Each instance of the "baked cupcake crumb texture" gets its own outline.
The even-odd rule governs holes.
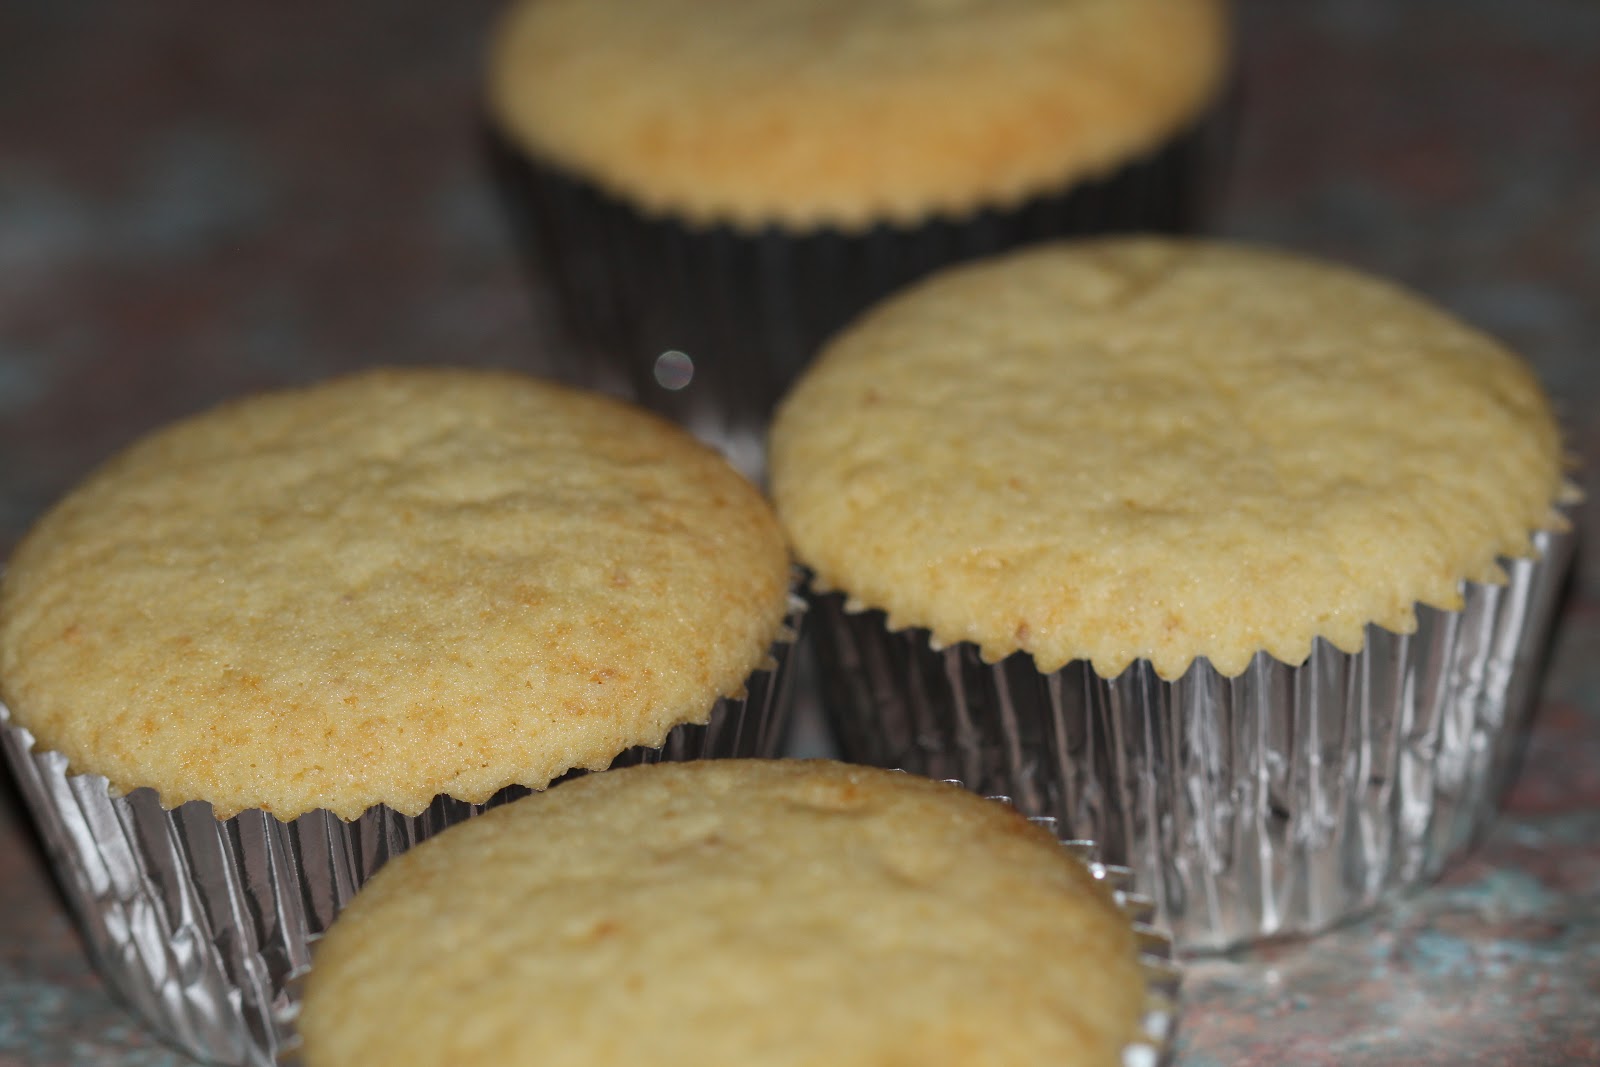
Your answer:
[[[952,786],[893,772],[814,761],[716,761],[625,769],[569,782],[456,827],[392,862],[364,889],[317,948],[300,1021],[307,1067],[456,1063],[835,1065],[1119,1064],[1123,1047],[1137,1040],[1146,991],[1134,931],[1107,891],[1047,833],[1006,807]]]
[[[1025,650],[1045,672],[1084,658],[1107,678],[1146,658],[1164,678],[1178,677],[1197,656],[1233,676],[1259,651],[1299,664],[1320,635],[1347,652],[1361,648],[1367,624],[1410,632],[1416,603],[1457,609],[1463,581],[1501,581],[1497,557],[1527,556],[1532,531],[1562,524],[1552,507],[1566,492],[1559,428],[1532,373],[1499,344],[1392,284],[1280,252],[1212,243],[1128,239],[1048,246],[944,273],[884,303],[834,341],[780,407],[770,439],[773,496],[797,553],[823,588],[847,591],[853,606],[886,610],[891,627],[927,627],[937,643],[975,642],[990,660]]]
[[[932,216],[1005,206],[1134,161],[1182,130],[1212,101],[1227,65],[1227,14],[1222,0],[719,0],[518,0],[495,37],[490,63],[489,107],[501,130],[530,153],[645,209],[698,223],[855,229],[883,221],[911,224]]]
[[[612,401],[506,373],[414,369],[381,371],[235,402],[154,433],[102,468],[46,515],[17,549],[0,592],[0,695],[42,749],[63,752],[74,770],[106,774],[115,790],[153,786],[167,805],[206,799],[221,818],[254,807],[288,818],[319,807],[349,818],[378,803],[414,815],[440,793],[478,803],[512,782],[537,788],[572,767],[602,768],[630,745],[658,745],[675,724],[705,720],[718,696],[738,693],[783,626],[789,571],[780,532],[759,494],[719,457],[667,423]]]

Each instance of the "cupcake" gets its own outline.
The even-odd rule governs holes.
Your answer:
[[[1532,700],[1538,654],[1570,550],[1561,433],[1532,374],[1500,345],[1387,282],[1264,249],[1148,238],[1051,245],[943,273],[882,304],[832,343],[780,407],[771,436],[772,493],[795,550],[823,597],[817,637],[845,754],[1012,795],[1027,813],[1053,815],[1137,871],[1182,945],[1205,949],[1328,926],[1434,874],[1490,817]]]
[[[1224,0],[854,0],[662,0],[643,6],[623,0],[515,0],[493,36],[486,98],[492,154],[521,235],[584,351],[567,373],[624,390],[724,447],[747,471],[758,468],[765,420],[780,391],[824,338],[870,302],[933,268],[1055,234],[1185,229],[1195,216],[1207,120],[1222,92],[1229,48]]]
[[[224,1064],[270,1064],[280,1042],[285,980],[349,896],[391,855],[503,798],[618,761],[772,752],[781,711],[773,658],[786,645],[789,565],[777,524],[756,491],[720,457],[673,426],[615,401],[500,372],[383,370],[232,403],[152,434],[107,464],[44,516],[17,549],[0,588],[0,693],[8,710],[3,743],[68,898],[108,983],[162,1035],[195,1057]]]
[[[1009,808],[940,782],[832,762],[754,760],[641,767],[567,783],[453,829],[389,865],[357,898],[316,948],[299,1021],[305,1067],[539,1064],[919,1065],[1155,1063],[1172,1013],[1175,971],[1142,953],[1163,940],[1131,922],[1123,899],[1047,832]]]

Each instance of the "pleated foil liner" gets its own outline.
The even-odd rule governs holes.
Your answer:
[[[1223,122],[1213,115],[1147,155],[1097,179],[1078,181],[1059,194],[1040,196],[1011,208],[905,226],[881,225],[864,231],[737,229],[726,225],[698,227],[647,215],[595,187],[533,160],[489,127],[484,132],[489,160],[517,240],[538,276],[553,292],[557,309],[574,343],[547,372],[584,386],[624,396],[673,419],[725,452],[747,475],[760,476],[766,420],[781,393],[829,336],[862,310],[900,287],[941,267],[1048,238],[1121,232],[1186,232],[1195,229],[1223,148]]]
[[[1030,816],[1030,821],[1048,828],[1097,880],[1103,882],[1132,926],[1139,947],[1140,965],[1147,989],[1137,1037],[1123,1049],[1122,1067],[1158,1067],[1171,1061],[1179,1014],[1179,997],[1182,975],[1175,959],[1175,945],[1170,935],[1151,921],[1156,910],[1154,900],[1133,890],[1134,874],[1128,867],[1101,862],[1099,846],[1092,841],[1064,837],[1060,821],[1049,816]],[[1013,797],[995,796],[996,801],[1014,804]]]
[[[1515,769],[1559,593],[1576,538],[1571,530],[1535,535],[1536,559],[1503,560],[1505,585],[1466,583],[1464,608],[1451,612],[1419,606],[1417,631],[1401,635],[1369,625],[1363,651],[1348,655],[1319,638],[1305,664],[1291,667],[1262,653],[1236,678],[1223,677],[1203,659],[1170,683],[1141,660],[1114,679],[1100,678],[1085,661],[1042,675],[1026,653],[985,664],[971,643],[934,650],[925,630],[888,631],[882,612],[847,613],[838,594],[817,598],[812,628],[827,702],[844,758],[969,783],[980,792],[1009,794],[1026,814],[1057,816],[1073,835],[1096,839],[1107,859],[1138,871],[1137,888],[1155,900],[1157,918],[1187,951],[1222,950],[1267,937],[1313,933],[1373,908],[1387,897],[1425,883],[1486,827]]]
[[[1097,845],[1092,841],[1064,837],[1059,821],[1049,816],[1029,816],[1029,821],[1046,828],[1076,860],[1083,864],[1095,879],[1103,883],[1134,930],[1146,992],[1137,1035],[1123,1050],[1122,1067],[1161,1067],[1171,1062],[1178,1022],[1182,972],[1171,936],[1153,923],[1154,901],[1132,889],[1133,875],[1128,868],[1101,862]],[[294,994],[280,1014],[281,1026],[292,1031],[297,1020],[300,992],[310,972],[309,964],[297,969],[287,982]],[[278,1067],[302,1067],[297,1033],[282,1045],[278,1054]],[[1012,797],[990,795],[990,800],[1015,807]],[[960,780],[948,779],[951,784],[965,787]]]
[[[0,704],[0,741],[92,959],[108,986],[162,1038],[198,1060],[241,1067],[269,1067],[291,1033],[284,1020],[293,1007],[288,978],[309,964],[309,944],[386,861],[447,827],[530,792],[510,786],[482,805],[440,796],[414,818],[379,804],[349,823],[322,809],[285,822],[256,809],[219,821],[207,802],[193,801],[167,811],[148,787],[113,797],[102,775],[68,775],[63,755],[33,750],[34,738]],[[788,711],[786,662],[804,606],[795,598],[787,626],[767,665],[749,678],[744,698],[719,700],[706,724],[677,726],[660,748],[632,748],[612,764],[779,755]]]

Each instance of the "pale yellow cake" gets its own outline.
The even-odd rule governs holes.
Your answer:
[[[1552,509],[1565,491],[1560,430],[1532,373],[1501,345],[1392,284],[1284,253],[1222,244],[1125,239],[1049,246],[938,275],[879,306],[833,342],[781,406],[771,435],[770,486],[797,553],[825,588],[845,591],[855,606],[886,610],[891,628],[927,627],[937,643],[976,642],[987,659],[1030,652],[1043,672],[1081,658],[1109,678],[1140,658],[1171,679],[1199,656],[1233,676],[1260,650],[1297,665],[1320,635],[1347,652],[1360,649],[1368,623],[1405,633],[1415,626],[1414,605],[1458,608],[1463,581],[1499,581],[1498,556],[1528,555],[1533,531],[1562,522]]]
[[[852,228],[1001,206],[1104,174],[1153,150],[1192,123],[1217,95],[1228,60],[1227,12],[1223,0],[649,0],[513,0],[491,48],[487,105],[498,128],[530,155],[604,188],[643,209],[698,223]]]
[[[640,767],[574,780],[451,829],[392,862],[359,894],[316,949],[299,1021],[306,1067],[464,1067],[536,1064],[546,1067],[987,1067],[1114,1067],[1137,1034],[1145,993],[1134,931],[1109,894],[1050,835],[1006,807],[949,785],[894,772],[822,761],[721,761]]]
[[[439,793],[478,803],[512,782],[538,788],[571,767],[602,768],[628,746],[658,744],[675,724],[705,720],[719,696],[739,693],[751,672],[762,666],[783,625],[789,576],[786,551],[769,507],[725,461],[670,424],[619,403],[508,373],[397,368],[237,401],[155,432],[103,467],[41,519],[16,551],[0,588],[0,696],[42,749],[64,752],[74,771],[104,774],[118,791],[149,785],[167,805],[205,799],[221,818],[254,807],[288,818],[318,807],[352,818],[376,803],[414,814]]]

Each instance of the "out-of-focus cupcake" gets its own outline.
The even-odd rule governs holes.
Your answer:
[[[1155,1064],[1164,1049],[1177,984],[1171,966],[1146,954],[1166,941],[1130,920],[1130,903],[1044,830],[1007,806],[916,776],[821,761],[720,761],[635,768],[567,783],[453,829],[394,862],[364,890],[316,948],[300,1021],[306,1067],[539,1064],[598,1066],[633,1064],[852,1065]]]
[[[965,780],[1099,841],[1110,860],[1135,867],[1182,944],[1202,948],[1322,928],[1434,875],[1491,815],[1534,693],[1539,649],[1571,547],[1560,431],[1532,374],[1500,345],[1391,284],[1282,253],[1219,244],[1127,239],[1054,245],[946,272],[883,304],[834,342],[781,406],[772,435],[772,489],[781,518],[827,609],[815,627],[847,756]]]
[[[0,688],[3,743],[93,955],[112,987],[168,1039],[200,1059],[229,1064],[270,1064],[280,1043],[285,980],[348,897],[391,855],[500,799],[612,761],[771,753],[781,711],[773,654],[787,644],[789,562],[774,517],[754,489],[718,455],[667,422],[609,399],[502,373],[416,369],[380,371],[235,402],[151,434],[102,468],[41,519],[17,550],[0,589]]]
[[[1203,129],[1226,80],[1228,41],[1225,0],[727,0],[630,3],[625,0],[514,0],[493,38],[487,91],[493,153],[522,235],[574,332],[588,347],[570,373],[631,393],[729,450],[745,470],[757,469],[764,422],[779,392],[823,340],[867,304],[934,268],[1043,237],[1080,233],[1183,230],[1193,222],[1205,161]]]

